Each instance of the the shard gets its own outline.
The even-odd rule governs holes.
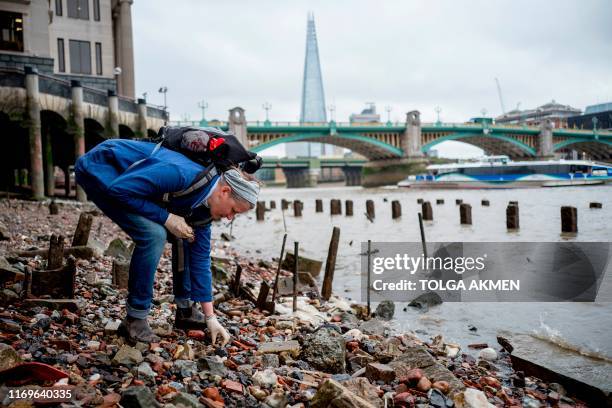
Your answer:
[[[302,90],[300,123],[317,122],[326,122],[326,108],[318,48],[314,17],[314,13],[308,13],[307,24],[306,49]],[[287,156],[292,157],[308,156],[317,157],[325,154],[324,146],[319,143],[291,143],[287,145]]]

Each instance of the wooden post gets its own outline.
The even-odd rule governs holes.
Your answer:
[[[236,268],[235,277],[233,285],[233,291],[235,296],[239,298],[240,292],[240,284],[242,269],[241,265],[238,263],[236,263]]]
[[[423,254],[423,255],[426,260],[428,256],[427,253],[426,240],[425,235],[423,222],[423,218],[421,213],[418,213],[418,217],[421,237]]]
[[[265,310],[267,305],[266,303],[270,288],[269,284],[265,281],[262,281],[259,293],[256,304],[256,307],[261,310]]]
[[[517,204],[509,203],[506,209],[506,221],[507,229],[512,230],[519,229],[519,208]]]
[[[47,269],[57,269],[63,267],[64,238],[62,235],[52,234],[50,240],[50,244],[48,252],[48,256]]]
[[[293,204],[294,212],[294,216],[297,217],[301,217],[302,215],[302,206],[300,200],[294,200]]]
[[[287,235],[285,232],[283,239],[281,250],[281,252],[278,263],[276,276],[275,279],[273,289],[272,300],[273,304],[275,301],[278,288],[278,284],[280,273],[282,261],[283,261],[285,245],[286,243]],[[273,308],[272,313],[274,310]]]
[[[52,298],[74,298],[74,287],[76,272],[76,261],[74,257],[69,257],[65,266],[61,266],[50,270],[40,271],[33,271],[31,274],[31,280],[29,284],[29,290],[31,295],[38,297],[49,296]]]
[[[293,279],[293,312],[297,312],[297,294],[298,274],[298,270],[299,248],[299,242],[296,241],[294,244],[294,251],[295,259],[294,257]]]
[[[459,209],[460,207],[460,224],[465,225],[470,225],[472,224],[472,220],[471,205],[466,203],[461,203]]]
[[[441,205],[445,203],[444,199],[436,199],[436,205]]]
[[[375,209],[373,200],[367,200],[366,203],[366,209],[367,217],[372,220],[375,218]]]
[[[325,273],[321,293],[321,297],[325,300],[329,300],[332,293],[332,286],[336,262],[336,258],[338,249],[340,230],[338,227],[334,227],[333,230],[332,235],[329,246],[328,254],[326,262]]]
[[[112,264],[112,283],[120,289],[127,289],[129,280],[129,270],[130,262],[126,261],[115,258]]]
[[[320,213],[323,212],[323,201],[320,199],[316,199],[315,202],[315,211],[316,213]]]
[[[289,205],[289,201],[288,201],[284,199],[282,199],[281,202],[281,209],[284,210],[288,209]]]
[[[353,201],[351,200],[346,200],[345,203],[345,215],[348,216],[353,216]]]
[[[431,204],[429,201],[426,201],[422,203],[422,217],[424,220],[433,221],[433,212]]]
[[[577,225],[577,210],[575,207],[567,206],[561,206],[561,229],[563,233],[577,233],[578,230]]]
[[[425,201],[421,198],[418,198],[417,200],[417,204],[421,204]]]
[[[489,206],[490,204],[489,200],[484,199],[481,201],[481,205],[484,206]]]
[[[80,215],[78,223],[73,237],[72,246],[83,246],[87,245],[92,225],[93,219],[93,215],[82,212]]]
[[[63,170],[64,174],[64,182],[65,196],[69,198],[71,191],[71,180],[69,168],[67,165]]]
[[[341,215],[342,213],[342,209],[341,200],[337,199],[334,199],[330,200],[330,215]]]
[[[598,202],[592,202],[589,204],[589,208],[594,209],[601,209],[602,207],[602,203]]]
[[[276,209],[276,202],[275,200],[271,200],[270,203],[270,209]]]
[[[59,209],[57,204],[54,200],[53,199],[49,205],[49,211],[50,215],[56,215],[59,213]]]
[[[263,221],[265,216],[265,202],[263,201],[258,201],[256,207],[256,217],[257,221]]]
[[[401,205],[399,201],[400,200],[393,200],[391,204],[392,208],[392,219],[396,219],[401,217]]]
[[[456,205],[459,205],[463,203],[463,200],[461,199],[456,199]]]
[[[518,201],[509,201],[509,205],[517,205],[517,207],[519,203],[518,202]]]

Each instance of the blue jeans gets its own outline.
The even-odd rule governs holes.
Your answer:
[[[127,315],[134,318],[143,319],[147,317],[150,311],[155,274],[167,239],[167,232],[165,227],[140,215],[128,212],[98,189],[94,183],[89,183],[86,175],[80,175],[77,181],[88,195],[88,199],[95,203],[100,210],[123,229],[132,239],[135,245],[130,264],[128,286],[128,295],[126,307]],[[190,307],[190,281],[186,286],[185,282],[189,279],[187,256],[186,258],[186,273],[181,275],[173,274],[173,285],[176,303],[180,307]],[[184,250],[188,254],[188,246]]]

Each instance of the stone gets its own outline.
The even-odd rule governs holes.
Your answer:
[[[253,375],[252,379],[254,384],[260,387],[265,388],[269,388],[277,384],[277,377],[275,373],[270,369],[266,369],[262,371],[258,371]]]
[[[14,349],[9,345],[0,342],[0,372],[14,367],[22,363],[22,359]]]
[[[428,392],[431,387],[431,382],[427,377],[423,376],[418,382],[416,386],[417,389],[422,392]]]
[[[285,408],[287,404],[287,396],[282,390],[278,390],[273,392],[266,398],[265,398],[264,402],[268,407],[273,408]]]
[[[384,336],[388,329],[385,323],[379,319],[374,318],[367,321],[362,322],[359,327],[360,331],[366,334]]]
[[[306,336],[302,348],[301,359],[302,359],[318,370],[333,374],[342,373],[346,372],[345,355],[345,339],[335,330],[328,327],[323,327],[313,333]]]
[[[404,406],[409,407],[413,407],[415,402],[415,397],[409,392],[403,392],[395,395],[394,394],[393,401],[395,406],[402,407]]]
[[[0,241],[6,240],[10,240],[11,238],[10,232],[6,225],[0,222]]]
[[[193,360],[194,358],[194,352],[191,346],[187,343],[180,345],[178,345],[174,353],[173,358],[179,360]]]
[[[347,341],[354,340],[358,341],[359,342],[366,338],[367,336],[362,333],[359,329],[351,329],[344,333],[343,336]]]
[[[401,378],[406,376],[412,369],[417,368],[421,370],[423,375],[433,382],[440,381],[446,381],[449,385],[451,395],[466,388],[465,385],[451,372],[441,364],[437,362],[433,356],[429,353],[425,347],[421,346],[413,346],[406,348],[403,354],[393,360],[389,364],[395,371],[396,377]]]
[[[190,378],[198,373],[198,369],[196,361],[186,360],[176,360],[174,362],[173,371],[179,373],[184,378]]]
[[[402,376],[398,379],[401,383],[405,383],[409,385],[416,385],[420,380],[423,376],[423,373],[421,369],[417,368],[408,371]]]
[[[498,359],[497,352],[492,348],[488,347],[483,349],[479,352],[479,358],[488,361],[494,361]]]
[[[111,320],[106,323],[106,324],[104,328],[104,331],[106,335],[112,335],[117,333],[121,324],[121,320]]]
[[[202,368],[208,371],[213,375],[218,375],[222,377],[225,377],[227,373],[227,369],[222,360],[219,356],[205,356],[199,359],[199,364],[200,362]]]
[[[295,340],[291,340],[289,341],[260,343],[258,347],[258,353],[263,354],[274,353],[289,352],[296,357],[300,352],[301,348],[299,342]]]
[[[382,381],[386,383],[392,382],[395,378],[395,371],[389,366],[385,364],[375,363],[371,363],[366,366],[366,376],[369,380],[373,382],[378,381]]]
[[[359,377],[342,382],[342,385],[355,394],[360,397],[369,402],[376,407],[384,407],[383,400],[379,396],[377,387],[369,382],[367,378]]]
[[[495,406],[488,402],[486,395],[482,391],[472,388],[466,388],[465,390],[454,395],[453,400],[456,408],[494,408]]]
[[[265,368],[278,368],[280,364],[279,357],[277,354],[264,354],[262,357],[262,367]]]
[[[432,384],[432,388],[436,389],[440,391],[444,394],[448,394],[450,387],[447,381],[437,381]]]
[[[192,338],[196,340],[200,340],[200,341],[205,339],[205,335],[204,331],[200,330],[189,330],[187,334],[189,338]]]
[[[238,382],[227,379],[222,380],[222,387],[228,391],[241,394],[243,393],[243,385]]]
[[[319,387],[310,404],[310,407],[315,408],[325,408],[329,407],[340,408],[375,408],[375,405],[360,397],[339,383],[330,379],[326,379]]]
[[[127,244],[123,240],[119,238],[114,238],[109,244],[104,254],[106,256],[110,256],[116,258],[120,258],[126,260],[130,260],[131,256],[131,251]]]
[[[395,307],[394,303],[389,300],[385,300],[380,302],[377,307],[375,312],[377,318],[388,321],[392,319],[394,315]]]
[[[161,405],[156,401],[154,396],[151,391],[147,387],[143,386],[133,386],[127,388],[123,393],[121,398],[120,405],[125,408],[151,408],[149,407],[157,408]]]
[[[19,296],[13,290],[7,289],[3,289],[0,293],[0,305],[10,305],[18,301],[19,300]]]
[[[182,406],[188,408],[197,408],[202,406],[196,396],[184,392],[180,392],[172,399],[172,403],[177,406]]]
[[[77,312],[82,306],[77,300],[73,299],[25,299],[23,302],[24,306],[29,308],[38,307],[46,307],[52,310],[60,310],[66,309],[71,312]]]
[[[143,357],[141,352],[135,348],[127,345],[123,345],[116,353],[112,360],[113,364],[120,365],[130,366],[138,364],[143,361]]]
[[[460,351],[460,345],[451,343],[446,343],[445,346],[444,351],[447,357],[452,358],[450,359],[457,357]]]
[[[147,362],[143,362],[138,366],[137,370],[137,373],[139,377],[143,377],[147,380],[150,381],[154,381],[157,374],[151,367],[149,363]]]
[[[256,386],[249,386],[248,389],[250,394],[254,396],[258,401],[262,401],[268,396],[267,392]]]
[[[437,293],[433,292],[428,292],[420,295],[411,301],[407,306],[415,307],[424,311],[426,311],[432,306],[438,305],[443,303],[442,299]]]
[[[203,396],[217,402],[224,402],[223,397],[220,395],[219,390],[217,387],[209,387],[205,389],[204,389],[202,393]]]

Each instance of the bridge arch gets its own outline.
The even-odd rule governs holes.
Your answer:
[[[119,124],[119,138],[124,139],[134,139],[135,135],[134,131],[128,126],[123,124]]]
[[[483,149],[493,154],[503,154],[507,153],[509,148],[519,156],[537,156],[537,150],[528,145],[507,135],[495,134],[473,133],[461,133],[457,132],[442,136],[422,146],[421,151],[425,153],[438,144],[447,141],[460,141],[468,143]],[[490,141],[500,141],[504,144],[497,146]]]
[[[104,126],[100,122],[95,119],[91,118],[85,118],[84,122],[85,132],[85,145],[86,151],[90,150],[98,144],[105,140],[104,133]]]
[[[301,142],[309,141],[329,144],[338,146],[348,148],[358,153],[371,160],[386,158],[393,158],[402,157],[403,153],[402,150],[390,144],[366,136],[361,134],[336,134],[332,135],[320,133],[302,133],[283,137],[279,137],[268,142],[257,145],[251,150],[258,152],[282,143]]]
[[[587,153],[591,157],[595,159],[608,159],[612,154],[612,140],[604,140],[600,139],[586,140],[582,138],[569,138],[553,145],[553,151],[559,151],[569,147],[575,150]]]

